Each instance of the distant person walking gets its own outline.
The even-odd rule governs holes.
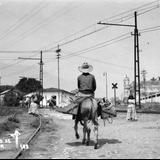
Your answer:
[[[127,119],[128,120],[135,121],[139,120],[137,118],[135,106],[135,100],[133,96],[134,95],[129,95],[128,100],[127,114],[126,120]]]
[[[36,103],[37,99],[38,98],[34,95],[32,95],[31,100],[30,109],[29,107],[28,113],[34,115],[38,115],[39,113],[38,108],[38,104]]]

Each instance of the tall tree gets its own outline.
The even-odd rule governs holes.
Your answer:
[[[21,79],[20,80],[16,86],[15,87],[21,91],[27,94],[28,93],[34,92],[39,90],[43,88],[42,87],[40,81],[39,81],[34,78],[29,78],[25,77]]]

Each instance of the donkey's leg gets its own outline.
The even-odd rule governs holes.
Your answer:
[[[94,125],[94,130],[95,138],[94,143],[95,141],[94,149],[98,149],[98,125]]]
[[[93,123],[94,125],[94,133],[95,137],[94,144],[95,142],[94,149],[96,149],[98,148],[98,116],[95,112]]]
[[[86,143],[86,139],[87,127],[87,121],[84,120],[83,133],[83,137],[82,144],[85,144]]]
[[[75,121],[75,126],[74,124],[75,136],[78,140],[80,137],[78,133],[78,122],[79,122],[76,118]]]
[[[88,146],[90,142],[90,136],[91,130],[88,126],[87,128],[87,140],[86,145]]]

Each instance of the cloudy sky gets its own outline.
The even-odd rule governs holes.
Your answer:
[[[106,92],[106,78],[102,73],[107,72],[108,97],[113,97],[112,83],[118,83],[118,87],[117,94],[120,96],[123,92],[123,79],[127,74],[132,82],[134,78],[134,39],[132,35],[134,28],[130,27],[108,26],[97,24],[99,21],[103,22],[127,24],[134,24],[134,12],[137,11],[138,29],[140,33],[139,39],[140,55],[140,70],[146,69],[147,73],[146,78],[149,79],[160,76],[160,52],[159,54],[160,48],[160,7],[159,9],[160,2],[152,0],[0,0],[0,19],[1,23],[0,28],[0,67],[1,85],[14,85],[19,82],[20,76],[39,78],[39,60],[26,60],[18,59],[18,57],[27,58],[39,58],[41,49],[43,51],[44,73],[44,88],[51,87],[57,87],[57,66],[56,51],[58,44],[61,48],[60,69],[60,88],[69,91],[73,90],[77,88],[77,77],[80,73],[78,70],[78,66],[82,65],[83,62],[87,62],[95,67],[92,73],[96,76],[97,84],[96,96],[99,97],[105,96]]]

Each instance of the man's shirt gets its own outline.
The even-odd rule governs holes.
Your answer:
[[[78,78],[78,87],[79,91],[85,94],[93,94],[96,89],[96,81],[94,75],[93,75],[89,73],[85,73],[81,74]]]

